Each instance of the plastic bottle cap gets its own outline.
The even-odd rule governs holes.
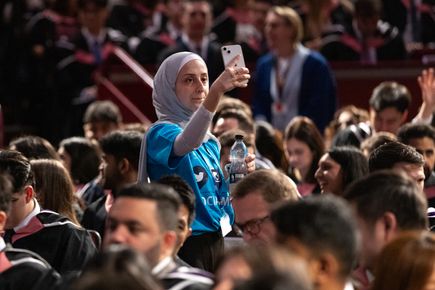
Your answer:
[[[243,140],[244,136],[242,135],[236,135],[235,138],[237,140]]]

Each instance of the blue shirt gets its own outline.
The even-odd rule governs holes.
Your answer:
[[[147,170],[151,181],[156,180],[166,175],[179,175],[190,185],[195,193],[196,199],[196,215],[192,225],[193,235],[199,235],[204,233],[220,231],[220,221],[223,216],[228,215],[232,224],[235,216],[230,201],[230,197],[227,183],[220,168],[219,157],[219,145],[217,140],[210,138],[207,142],[203,142],[199,148],[194,150],[183,156],[175,156],[173,153],[173,145],[177,136],[182,132],[182,128],[178,124],[164,123],[160,123],[150,128],[147,134]]]

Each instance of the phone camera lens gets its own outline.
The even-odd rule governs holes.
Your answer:
[[[227,49],[228,48],[224,47],[223,50],[226,51]]]
[[[231,52],[232,51],[228,50],[227,53],[230,54]]]

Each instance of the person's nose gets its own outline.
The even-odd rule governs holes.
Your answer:
[[[128,238],[128,230],[123,226],[120,225],[113,229],[109,229],[108,236],[109,244],[127,244]]]
[[[290,155],[289,157],[289,161],[292,166],[297,163],[298,159],[295,155]]]
[[[316,179],[317,179],[321,178],[322,174],[321,170],[322,169],[318,168],[315,173],[314,175]]]
[[[196,83],[196,91],[197,93],[201,93],[204,92],[205,88],[204,89],[204,84],[199,80],[197,80]]]
[[[243,240],[247,243],[248,243],[254,239],[255,235],[254,235],[249,231],[244,231],[243,234]]]

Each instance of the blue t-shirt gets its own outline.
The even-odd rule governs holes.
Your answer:
[[[215,232],[220,230],[220,221],[223,216],[228,215],[232,224],[235,216],[231,205],[228,185],[221,170],[219,160],[219,145],[217,140],[211,138],[197,149],[192,151],[182,157],[173,155],[173,145],[177,136],[182,132],[182,128],[178,125],[169,123],[161,123],[152,127],[147,133],[147,170],[151,181],[156,180],[166,175],[179,175],[191,186],[196,196],[196,215],[192,225],[193,235],[198,235],[209,232]]]

